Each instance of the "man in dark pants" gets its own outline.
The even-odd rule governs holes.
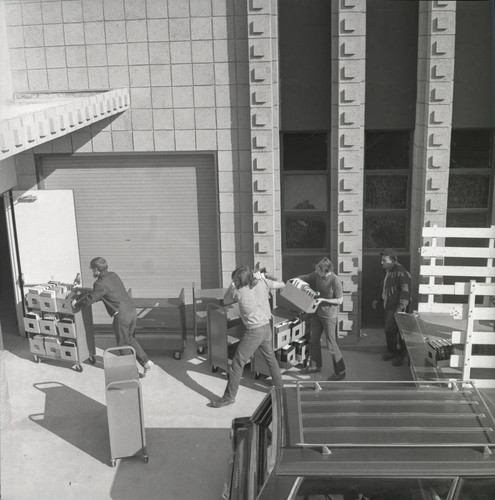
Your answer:
[[[401,311],[405,311],[410,301],[411,295],[411,276],[404,266],[397,262],[397,252],[392,249],[386,249],[380,252],[381,258],[381,262],[384,272],[381,277],[377,291],[376,297],[372,305],[373,309],[377,309],[379,303],[382,302],[384,309],[384,325],[387,347],[387,352],[382,357],[383,361],[393,359],[392,365],[396,366],[400,366],[403,362],[405,355],[405,347],[400,337],[395,317],[395,313]]]
[[[74,304],[74,308],[87,307],[96,302],[102,300],[108,313],[113,319],[113,328],[118,346],[130,346],[134,348],[137,360],[144,369],[143,377],[150,371],[154,363],[149,358],[136,339],[134,331],[135,329],[137,316],[135,307],[121,279],[116,273],[108,271],[108,265],[106,260],[101,257],[96,257],[90,261],[90,267],[96,280],[93,286],[93,292],[86,293],[78,300]]]

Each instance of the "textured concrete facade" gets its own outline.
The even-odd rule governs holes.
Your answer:
[[[36,148],[18,160],[21,187],[33,187],[34,171],[29,175],[29,165],[33,166],[32,153],[188,152],[215,151],[217,160],[221,241],[221,259],[224,281],[228,282],[231,270],[241,263],[262,265],[277,273],[281,272],[280,246],[278,158],[277,24],[275,0],[234,1],[202,0],[65,0],[44,2],[9,2],[5,4],[7,32],[11,60],[13,91],[17,93],[98,91],[119,87],[129,87],[130,111],[108,119]]]
[[[366,4],[358,0],[340,0],[332,3],[332,89],[331,192],[332,207],[331,226],[332,256],[337,272],[343,283],[344,298],[339,319],[339,334],[345,334],[360,329],[360,298],[359,291],[361,283],[362,255],[363,180],[364,162],[364,117],[366,34]]]
[[[319,102],[315,98],[298,123],[297,114],[304,106],[305,80],[300,73],[291,84],[298,88],[289,95],[302,102],[291,106],[290,124],[285,131],[279,122],[283,103],[279,32],[284,0],[11,0],[4,3],[5,28],[2,35],[8,42],[11,83],[4,85],[20,96],[58,98],[58,112],[13,119],[0,132],[0,149],[3,154],[14,157],[19,189],[37,187],[35,160],[37,154],[74,153],[95,154],[212,153],[217,169],[221,282],[227,285],[232,269],[241,264],[263,267],[277,276],[283,276],[282,257],[301,257],[305,265],[320,251],[329,253],[343,284],[345,296],[339,319],[339,335],[360,334],[362,311],[372,307],[362,303],[363,290],[370,286],[371,279],[363,283],[363,269],[379,252],[372,246],[363,249],[365,181],[365,131],[403,132],[412,135],[412,168],[398,168],[411,184],[403,220],[409,224],[405,247],[400,248],[401,259],[409,259],[416,298],[419,281],[421,233],[423,226],[446,226],[456,61],[456,46],[468,43],[456,33],[456,16],[462,5],[453,1],[407,2],[407,10],[388,0],[330,0],[332,12],[328,22],[330,4],[320,3],[306,20],[305,29],[317,23],[318,6],[325,12],[324,35],[314,43],[325,44],[324,59],[328,62],[331,47],[331,82],[324,80],[331,99],[331,124],[320,116],[311,121]],[[283,256],[281,196],[280,132],[330,136],[326,174],[330,176],[329,206],[321,217],[330,219],[330,232],[321,248],[291,248]],[[366,30],[378,33],[383,19],[397,31],[407,25],[409,38],[401,38],[402,48],[418,45],[417,73],[405,71],[405,78],[380,87],[382,71],[393,80],[395,67],[375,54],[382,51],[411,63],[407,68],[416,66],[416,55],[405,58],[399,45],[387,53],[380,37],[367,35]],[[303,3],[291,2],[285,13],[292,17],[288,26],[297,28]],[[297,69],[307,45],[300,39],[296,48],[287,49]],[[456,129],[487,129],[490,125],[474,116]],[[370,74],[366,66],[370,57],[379,62]],[[329,118],[329,99],[321,107],[324,118]],[[374,114],[366,124],[364,115],[372,108]],[[385,97],[389,87],[394,92],[390,101]],[[92,102],[75,104],[79,96]],[[383,114],[379,107],[386,101],[389,105]],[[393,114],[399,101],[403,112]],[[324,66],[324,77],[329,79],[329,67]],[[11,179],[12,162],[6,171]]]
[[[254,262],[255,266],[267,269],[271,274],[282,276],[280,233],[280,174],[278,88],[277,0],[251,0],[248,5],[249,63],[251,143],[251,163],[253,203],[253,232]]]
[[[411,235],[411,274],[419,278],[420,256],[417,250],[423,245],[421,233],[423,227],[434,226],[445,227],[447,218],[447,204],[449,177],[450,145],[451,134],[455,54],[455,27],[456,1],[422,2],[419,9],[418,73],[416,117],[413,152]],[[415,279],[413,285],[416,298],[419,279]]]

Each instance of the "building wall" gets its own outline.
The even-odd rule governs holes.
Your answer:
[[[413,135],[410,244],[400,261],[410,267],[418,283],[420,234],[423,225],[445,223],[448,193],[451,128],[494,128],[493,63],[493,1],[451,2],[446,0],[393,2],[385,0],[312,0],[310,10],[307,0],[56,0],[48,1],[8,1],[5,10],[14,91],[21,93],[94,91],[122,86],[130,88],[131,110],[16,156],[18,187],[36,186],[34,153],[182,152],[213,151],[217,154],[223,280],[228,283],[231,270],[240,263],[258,264],[281,276],[279,131],[329,131],[329,163],[331,171],[331,254],[347,287],[341,332],[358,333],[379,269],[378,256],[362,248],[365,130],[410,130]],[[279,20],[277,11],[280,1],[285,6]],[[278,21],[284,25],[279,42]],[[307,39],[316,50],[308,51]],[[279,110],[279,84],[282,98]]]
[[[94,91],[118,87],[130,87],[131,110],[56,140],[17,157],[19,188],[36,186],[33,153],[186,152],[195,151],[215,151],[217,155],[222,259],[225,280],[229,280],[231,270],[241,263],[252,264],[254,259],[253,220],[252,157],[250,71],[253,57],[260,58],[266,65],[277,54],[270,14],[273,2],[261,0],[250,3],[250,15],[258,15],[260,29],[254,33],[248,21],[248,1],[208,0],[56,0],[43,2],[16,1],[5,3],[6,19],[14,93]],[[258,84],[264,83],[270,98],[262,104],[269,110],[278,100],[272,80],[274,73],[270,66],[267,80],[258,78]],[[265,170],[272,176],[278,167],[271,154],[277,143],[270,139],[262,149],[269,157]],[[261,56],[250,49],[249,39],[260,38],[271,50]],[[274,222],[265,232],[274,241]],[[270,256],[273,260],[275,244],[270,240]],[[272,119],[264,126],[272,130]]]

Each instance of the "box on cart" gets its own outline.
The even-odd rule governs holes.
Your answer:
[[[277,352],[278,356],[279,366],[284,369],[288,369],[296,364],[295,350],[294,346],[289,344],[283,347]]]
[[[40,333],[42,333],[46,335],[51,335],[56,336],[57,334],[57,330],[56,326],[57,320],[53,315],[53,317],[44,315],[46,316],[44,318],[39,320],[40,329]]]
[[[28,288],[27,292],[25,295],[27,306],[29,309],[33,309],[40,310],[40,295],[46,287],[43,285],[37,285]]]
[[[296,318],[298,319],[294,319],[291,323],[291,341],[295,341],[304,337],[305,333],[305,322],[300,318]]]
[[[40,303],[40,307],[41,311],[54,313],[57,312],[57,300],[56,302],[57,295],[55,289],[47,289],[41,292],[39,297]]]
[[[436,367],[450,367],[450,358],[454,351],[454,347],[450,339],[436,338],[430,338],[426,343],[427,353],[426,358],[429,363]]]
[[[25,332],[30,333],[40,333],[40,326],[39,321],[41,317],[39,313],[33,312],[32,312],[25,314],[27,315],[23,318],[24,328]]]
[[[57,326],[58,334],[62,337],[72,338],[76,338],[76,328],[75,324],[73,320],[69,318],[64,318],[57,321]]]
[[[284,322],[275,324],[273,327],[273,344],[275,351],[290,343],[291,339],[291,335],[290,322],[285,320]]]
[[[295,354],[296,362],[299,363],[305,363],[303,362],[307,359],[309,352],[309,341],[305,339],[300,339],[293,342],[293,345],[295,349]]]
[[[44,339],[46,355],[61,359],[62,355],[60,347],[61,347],[60,340],[56,337],[52,337],[48,336]]]
[[[42,335],[35,335],[35,336],[29,339],[30,348],[30,352],[34,354],[35,355],[45,355],[46,351],[45,352],[44,339],[45,337]]]
[[[70,360],[76,362],[78,359],[77,353],[77,349],[75,341],[67,340],[62,343],[60,347],[61,358],[65,360]]]
[[[314,313],[318,307],[317,299],[318,293],[311,289],[307,283],[301,280],[295,278],[288,281],[283,289],[281,289],[277,302],[278,306],[283,307],[298,312]]]

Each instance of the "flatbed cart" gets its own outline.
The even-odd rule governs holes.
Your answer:
[[[186,347],[187,337],[185,311],[185,293],[183,287],[178,297],[168,298],[132,298],[135,307],[137,311],[137,321],[135,330],[138,341],[144,340],[156,342],[158,349],[169,350],[173,351],[174,359],[180,360]]]
[[[173,351],[173,359],[181,360],[187,341],[185,310],[185,293],[183,287],[177,297],[150,297],[144,298],[133,297],[131,288],[128,292],[136,309],[137,317],[135,332],[136,338],[146,351]],[[107,338],[113,341],[114,335],[112,323],[94,325],[98,339]]]
[[[110,466],[115,467],[117,459],[142,455],[144,462],[148,462],[149,458],[147,454],[142,399],[142,392],[136,362],[135,350],[129,346],[107,348],[103,354],[109,435],[110,447]]]

